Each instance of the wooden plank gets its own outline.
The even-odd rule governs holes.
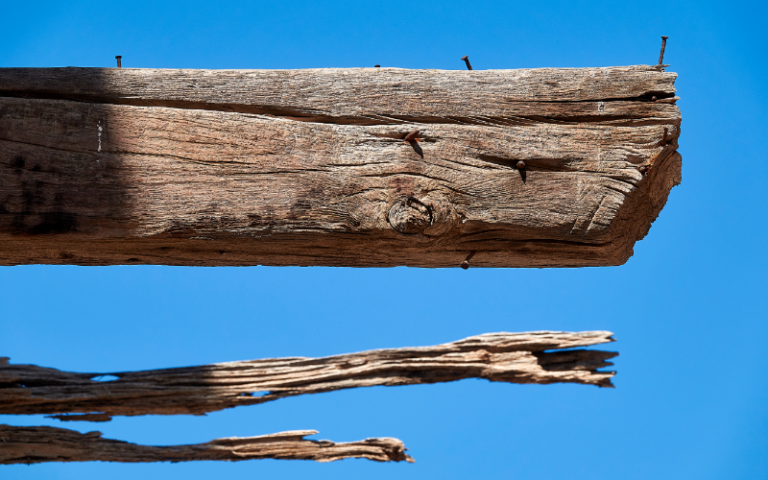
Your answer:
[[[263,436],[223,438],[200,444],[167,446],[148,446],[101,438],[102,433],[96,431],[85,433],[53,427],[19,427],[0,424],[0,465],[54,462],[74,462],[97,461],[134,463],[199,461],[203,460],[236,461],[259,459],[308,460],[328,462],[349,458],[363,458],[380,462],[401,461],[413,462],[400,440],[392,438],[371,438],[357,442],[337,443],[326,440],[316,441],[302,438],[319,432],[312,430],[290,431]]]
[[[119,264],[214,265],[457,266],[474,251],[471,266],[534,267],[616,265],[626,261],[663,206],[672,187],[680,182],[681,160],[677,150],[681,122],[673,85],[676,75],[651,66],[609,68],[458,71],[384,69],[325,69],[286,71],[236,71],[105,69],[0,69],[0,263],[7,265],[38,263],[96,265]],[[418,142],[403,142],[404,136],[418,130]]]
[[[441,345],[377,350],[319,358],[294,357],[223,363],[193,367],[117,373],[75,373],[29,365],[10,365],[7,358],[0,358],[0,414],[52,414],[60,420],[108,421],[112,415],[183,414],[202,414],[243,405],[253,405],[292,396],[371,386],[395,386],[446,382],[469,378],[483,378],[491,381],[524,384],[575,383],[609,388],[615,372],[597,370],[613,364],[606,360],[617,356],[612,352],[589,350],[561,350],[612,342],[612,333],[602,331],[579,332],[541,332],[484,334]]]

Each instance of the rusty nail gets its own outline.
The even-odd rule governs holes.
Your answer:
[[[117,61],[117,68],[121,68],[121,60],[122,56],[118,55],[119,56],[115,56],[115,57]]]
[[[654,103],[657,99],[657,97],[656,96],[652,96],[652,101],[654,101]]]
[[[376,64],[378,65],[373,66],[376,68],[380,68],[380,65]]]
[[[663,65],[663,60],[666,44],[668,37],[669,36],[662,36],[662,43],[659,60],[659,65]]]
[[[414,130],[406,135],[404,139],[405,142],[409,142],[416,141],[419,134],[419,130]]]
[[[526,164],[523,160],[519,160],[516,164],[516,168],[519,170],[522,170],[526,168]]]
[[[467,270],[469,267],[469,260],[475,255],[476,251],[471,251],[467,257],[465,259],[460,265],[462,269]]]
[[[644,166],[637,167],[637,169],[640,173],[645,174],[647,170],[647,166],[643,165]]]
[[[466,65],[468,69],[469,70],[473,70],[469,60],[468,57],[469,56],[465,56],[460,59],[464,61],[465,61]]]
[[[664,146],[668,145],[668,128],[666,127],[664,127],[663,135],[663,139],[662,143]]]

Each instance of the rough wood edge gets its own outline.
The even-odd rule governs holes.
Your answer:
[[[491,381],[523,384],[575,383],[609,388],[615,372],[597,371],[613,364],[607,360],[616,356],[614,352],[572,349],[614,341],[611,332],[597,331],[575,333],[541,331],[525,333],[497,333],[480,335],[436,346],[374,350],[350,354],[317,358],[296,357],[222,363],[193,367],[114,373],[76,373],[29,365],[0,365],[0,414],[52,414],[60,420],[108,421],[113,415],[184,414],[199,415],[237,406],[258,404],[287,397],[369,386],[392,386],[448,382],[468,378],[483,378]],[[118,379],[110,381],[99,381],[108,375]]]
[[[96,461],[134,463],[199,461],[203,460],[234,461],[261,459],[308,460],[328,462],[349,458],[361,458],[382,462],[414,462],[399,439],[391,438],[369,438],[361,441],[338,443],[327,440],[308,440],[303,437],[319,433],[313,430],[288,431],[262,436],[221,438],[200,444],[169,446],[145,446],[122,441],[102,438],[100,432],[81,433],[73,430],[51,427],[21,427],[0,425],[0,465],[54,462],[73,462]]]
[[[500,87],[507,99],[514,101],[538,101],[574,102],[609,99],[669,98],[674,96],[677,73],[667,72],[655,65],[632,65],[599,67],[462,70],[384,68],[347,68],[214,70],[210,69],[179,69],[71,67],[37,68],[0,68],[0,96],[43,96],[47,98],[69,98],[88,101],[158,106],[163,104],[181,108],[213,108],[233,111],[245,107],[248,113],[269,113],[296,118],[316,114],[354,115],[360,112],[361,93],[383,88],[390,92],[409,94],[416,86],[418,94],[442,91],[448,95],[456,93],[451,87],[457,82],[479,94],[490,88]],[[408,110],[407,104],[420,106],[413,114],[430,107],[415,96],[402,103],[391,97],[374,96],[365,100],[390,112],[387,105],[398,104],[400,114]],[[614,89],[618,79],[631,79],[630,85]],[[247,109],[249,107],[278,107],[278,110]],[[576,88],[584,85],[597,88]],[[609,95],[602,94],[604,89],[610,91]],[[326,101],[333,97],[332,105]]]

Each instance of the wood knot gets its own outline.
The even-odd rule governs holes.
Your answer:
[[[414,234],[421,233],[432,224],[432,215],[429,207],[412,197],[405,197],[396,201],[391,207],[388,214],[388,221],[392,228],[400,233],[407,234]]]

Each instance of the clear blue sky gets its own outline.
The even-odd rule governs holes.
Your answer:
[[[636,479],[768,479],[768,286],[765,221],[768,192],[766,7],[764,2],[650,1],[556,2],[318,2],[5,2],[0,20],[0,66],[113,66],[119,53],[125,67],[222,68],[390,67],[464,69],[460,57],[468,54],[475,68],[578,67],[656,63],[662,34],[670,37],[665,59],[678,76],[682,128],[683,181],[629,262],[622,267],[555,270],[268,268],[73,267],[51,266],[0,267],[0,354],[15,361],[82,371],[111,371],[178,366],[286,355],[320,356],[372,348],[435,344],[485,332],[540,330],[611,330],[617,335],[616,390],[574,385],[512,385],[473,380],[430,386],[362,389],[289,399],[197,417],[124,417],[105,424],[62,424],[40,417],[0,416],[0,423],[100,430],[108,437],[151,444],[196,443],[224,436],[249,436],[291,429],[318,429],[321,437],[343,442],[374,436],[398,436],[410,449],[416,464],[382,464],[356,459],[329,464],[281,461],[132,465],[97,463],[0,467],[0,479],[168,479],[311,477],[315,479],[361,478]]]

